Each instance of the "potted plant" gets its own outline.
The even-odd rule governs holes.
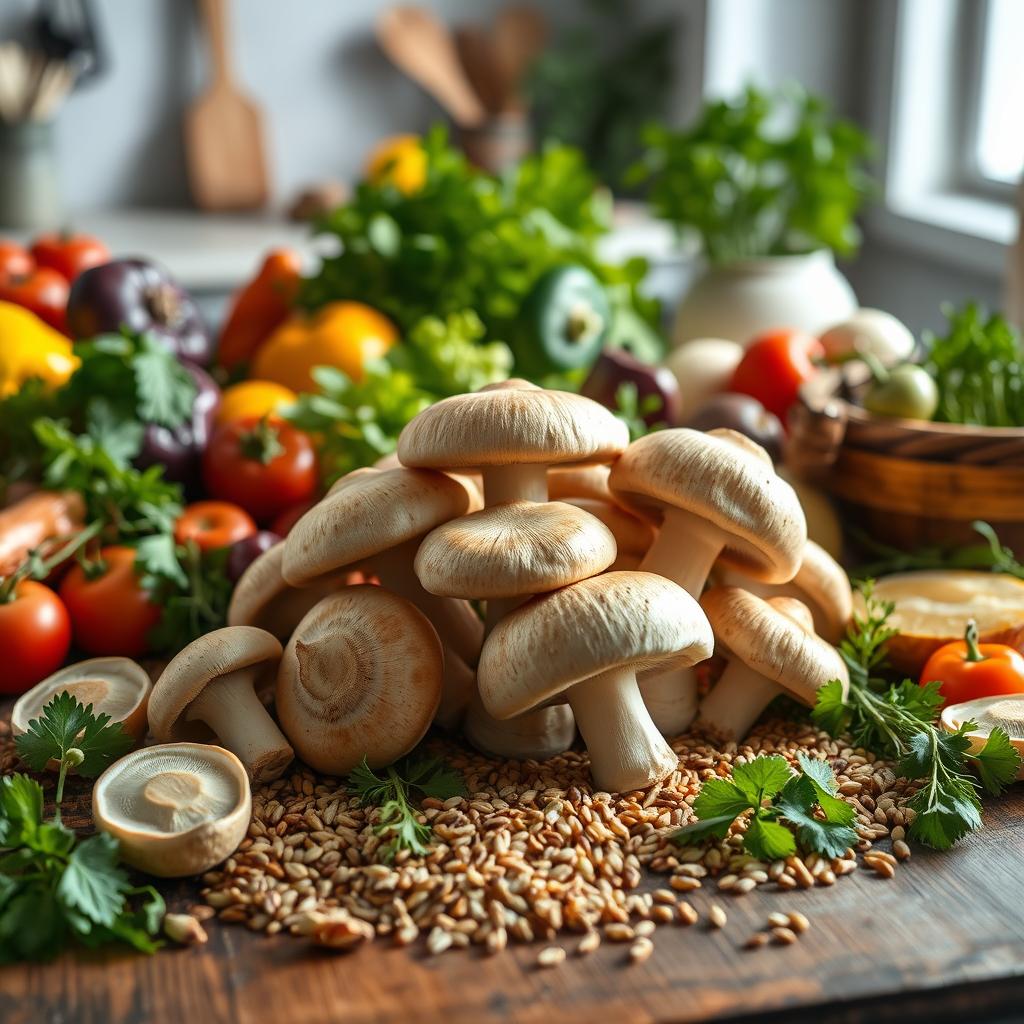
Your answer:
[[[817,332],[849,316],[858,305],[849,284],[835,266],[834,257],[854,254],[861,239],[854,217],[871,186],[864,164],[870,144],[855,124],[835,117],[821,98],[793,89],[770,94],[750,86],[738,99],[708,102],[694,125],[681,131],[654,124],[645,133],[646,153],[633,170],[634,181],[648,180],[652,212],[700,239],[707,267],[681,302],[674,331],[675,345],[700,337],[723,337],[745,344],[762,330],[784,326]]]

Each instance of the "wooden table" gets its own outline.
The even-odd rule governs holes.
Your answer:
[[[167,950],[151,958],[118,952],[64,957],[52,965],[0,968],[0,1020],[5,1024],[145,1024],[152,1022],[272,1024],[402,1024],[438,1020],[450,1024],[614,1022],[755,1021],[763,1022],[1014,1021],[1024,1020],[1024,788],[1021,784],[1008,796],[986,804],[986,829],[948,854],[916,852],[891,882],[862,869],[831,887],[779,895],[772,886],[745,896],[720,898],[730,918],[724,931],[709,931],[706,926],[658,928],[653,956],[643,965],[626,966],[626,947],[606,943],[589,958],[571,956],[577,938],[566,935],[570,956],[559,969],[535,968],[536,947],[516,947],[489,959],[472,950],[429,957],[376,943],[350,955],[322,952],[293,937],[258,937],[236,925],[209,924],[210,942],[203,948]],[[813,926],[797,945],[745,951],[741,945],[774,909],[805,911]],[[184,884],[168,890],[169,903],[185,906],[195,892]],[[712,888],[692,900],[703,911]]]

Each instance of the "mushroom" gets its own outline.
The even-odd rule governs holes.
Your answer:
[[[549,469],[547,476],[549,498],[553,500],[585,497],[610,502],[614,499],[608,486],[609,466],[600,464],[579,466],[575,465],[555,466]]]
[[[617,555],[609,570],[614,571],[637,569],[654,539],[655,533],[649,522],[631,513],[612,501],[583,497],[567,497],[566,503],[585,511],[599,520],[609,529],[615,538]]]
[[[402,468],[388,470],[360,469],[337,482],[329,495],[296,523],[285,542],[282,571],[286,582],[302,588],[328,577],[359,569],[377,576],[383,586],[413,602],[433,623],[445,647],[446,679],[438,723],[450,729],[458,725],[471,691],[471,673],[479,654],[483,629],[479,618],[467,602],[434,596],[421,586],[413,570],[414,557],[423,535],[438,525],[466,513],[473,505],[473,497],[463,484],[440,472]]]
[[[767,705],[776,697],[786,693],[804,704],[812,705],[819,689],[831,680],[840,679],[846,696],[849,684],[847,666],[834,648],[814,634],[811,613],[801,601],[788,597],[772,597],[766,601],[739,588],[722,586],[710,589],[702,597],[701,604],[720,643],[729,649],[730,661],[724,673],[700,705],[699,716],[701,723],[727,739],[738,740],[744,737]]]
[[[613,572],[594,577],[535,598],[508,614],[485,640],[478,669],[479,692],[488,712],[501,720],[521,714],[565,693],[590,754],[595,786],[614,792],[642,789],[667,777],[678,766],[677,756],[658,731],[645,706],[636,682],[636,671],[660,664],[690,665],[710,656],[714,641],[709,622],[693,598],[674,583],[655,574],[639,572]]]
[[[569,463],[585,465],[611,462],[627,447],[629,430],[603,406],[577,394],[543,389],[517,378],[484,387],[480,391],[446,398],[422,411],[403,429],[398,442],[398,455],[404,465],[423,468],[481,470],[486,506],[519,500],[546,501],[548,497],[547,471],[550,466]]]
[[[715,567],[714,574],[717,583],[740,587],[760,597],[787,596],[797,598],[811,610],[815,632],[830,643],[837,644],[842,639],[852,616],[853,596],[847,574],[837,562],[821,547],[809,539],[804,549],[800,567],[790,583],[773,585],[748,578],[741,572],[727,566]]]
[[[93,789],[92,810],[96,827],[119,840],[119,855],[127,864],[157,877],[178,877],[201,874],[230,856],[245,838],[251,815],[251,794],[245,768],[234,754],[220,747],[198,743],[182,742],[144,747],[114,762],[98,779]]]
[[[263,781],[278,777],[292,761],[294,752],[256,694],[265,676],[274,674],[282,652],[281,643],[267,631],[251,626],[227,626],[196,639],[171,660],[153,688],[148,710],[149,726],[159,742],[187,741],[210,742],[214,736],[240,758],[251,778]]]
[[[987,741],[993,729],[1002,728],[1019,755],[1024,759],[1024,694],[1018,693],[984,697],[961,703],[946,706],[941,713],[941,724],[948,732],[957,732],[963,724],[973,722],[973,726],[966,734],[970,744],[970,753],[977,754]],[[1017,780],[1024,780],[1024,764],[1017,773]]]
[[[56,695],[67,691],[83,705],[91,705],[94,714],[107,714],[113,723],[118,723],[138,742],[144,739],[147,727],[147,705],[152,688],[150,677],[140,665],[126,657],[99,657],[71,664],[57,671],[20,696],[14,705],[11,716],[11,732],[15,737],[28,731],[29,722],[40,717],[46,704]]]
[[[318,771],[341,776],[365,760],[372,768],[388,765],[412,749],[426,732],[442,698],[443,654],[438,634],[425,615],[406,599],[378,586],[359,584],[324,599],[308,612],[292,635],[280,663],[275,700],[280,722],[302,760]]]
[[[660,514],[662,526],[638,569],[665,575],[698,599],[715,560],[761,581],[784,583],[795,576],[806,541],[806,525],[800,504],[792,488],[777,476],[767,453],[749,438],[730,430],[714,430],[707,433],[681,428],[653,433],[634,441],[612,468],[608,483],[617,500],[639,514]],[[690,724],[696,711],[697,695],[694,673],[653,673],[641,679],[641,689],[658,725],[667,735],[679,734]]]
[[[326,576],[301,589],[288,586],[282,574],[284,543],[280,542],[256,558],[241,576],[232,594],[227,613],[228,626],[246,625],[258,627],[271,633],[283,643],[287,641],[297,624],[313,605],[345,584],[344,575]]]

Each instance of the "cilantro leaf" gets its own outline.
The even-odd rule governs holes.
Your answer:
[[[73,918],[77,931],[89,932],[94,924],[109,927],[114,924],[125,904],[125,894],[129,887],[126,873],[118,866],[118,844],[116,839],[106,833],[99,833],[82,842],[69,855],[66,866],[57,888],[57,896],[65,908],[79,911],[81,916]]]
[[[733,769],[733,781],[736,787],[748,800],[751,806],[760,807],[765,799],[776,795],[791,777],[791,770],[785,758],[779,755],[760,755],[750,761],[735,765]]]
[[[857,842],[857,834],[853,826],[855,815],[853,807],[840,799],[829,795],[811,776],[805,774],[791,779],[783,789],[775,806],[779,815],[795,826],[798,839],[804,848],[832,858],[841,856],[846,849]],[[825,816],[823,820],[815,816],[813,808],[823,798],[830,802],[831,813],[822,805]]]
[[[713,777],[704,782],[693,806],[696,816],[702,820],[715,817],[730,815],[734,819],[755,805],[735,783],[721,778]]]
[[[180,563],[174,538],[169,534],[161,533],[142,538],[135,546],[136,552],[135,566],[141,577],[141,584],[144,589],[154,589],[161,578],[184,588],[188,586],[189,581]]]
[[[16,893],[10,896],[0,916],[0,961],[12,962],[19,959],[37,961],[54,959],[64,943],[67,927],[55,894],[44,880],[20,884]]]
[[[818,690],[815,705],[811,713],[812,720],[830,734],[834,736],[843,732],[850,718],[850,710],[844,697],[844,687],[838,678],[827,683]]]
[[[1021,767],[1021,757],[1013,746],[1007,733],[1002,728],[995,728],[991,732],[983,748],[976,754],[968,756],[977,770],[983,787],[989,793],[995,795],[999,793],[1016,779]]]
[[[126,414],[120,416],[112,404],[103,397],[96,397],[90,401],[86,415],[86,433],[119,467],[126,467],[137,456],[141,448],[145,430],[144,425]]]
[[[0,779],[0,844],[11,847],[34,841],[42,821],[43,803],[43,789],[36,781],[21,773],[17,773]]]
[[[737,815],[728,813],[718,816],[701,818],[697,821],[682,827],[672,834],[672,841],[681,846],[696,845],[710,838],[724,839],[728,835]]]
[[[418,760],[411,760],[404,762],[400,772],[408,785],[420,791],[426,796],[442,800],[465,795],[465,784],[463,776],[456,770],[451,768],[439,757],[424,757]]]
[[[744,835],[744,847],[747,852],[759,859],[770,861],[796,854],[796,846],[793,834],[785,827],[758,814],[752,818]]]
[[[144,334],[138,339],[137,352],[132,361],[137,397],[137,410],[140,419],[172,429],[186,422],[191,418],[197,387],[191,375],[168,348],[152,336]]]
[[[852,826],[855,816],[853,807],[837,795],[838,787],[833,771],[826,761],[811,758],[800,752],[798,762],[804,775],[810,782],[814,789],[815,799],[830,822]]]

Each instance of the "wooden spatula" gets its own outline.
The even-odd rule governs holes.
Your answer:
[[[194,199],[201,208],[209,210],[239,210],[259,208],[266,204],[269,194],[268,176],[265,157],[263,120],[259,108],[238,89],[230,70],[227,39],[227,0],[198,0],[202,17],[210,41],[213,67],[213,80],[206,92],[191,106],[186,115],[185,130],[189,176]]]
[[[495,47],[497,55],[499,72],[502,76],[506,107],[510,109],[521,109],[523,105],[521,90],[522,83],[529,66],[543,49],[547,38],[547,23],[542,13],[528,5],[515,4],[502,8],[498,13],[495,25]]]

